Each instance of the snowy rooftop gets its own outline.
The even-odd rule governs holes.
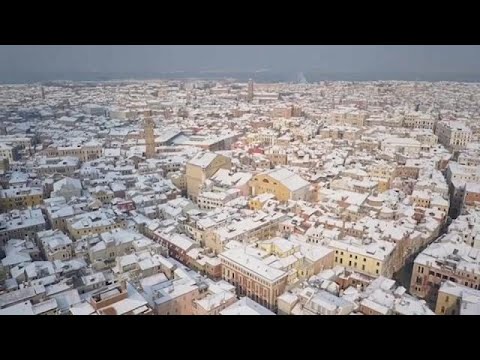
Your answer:
[[[5,230],[8,231],[15,229],[19,229],[32,226],[45,224],[45,220],[42,213],[41,209],[30,209],[26,210],[13,210],[8,213],[4,214],[0,214],[0,224],[5,226]]]
[[[443,293],[450,294],[456,297],[460,297],[477,298],[477,300],[480,304],[480,290],[470,288],[451,281],[446,281],[441,284],[439,291]]]
[[[480,249],[476,249],[464,243],[441,242],[435,242],[430,245],[415,258],[415,263],[436,268],[447,267],[454,271],[464,271],[477,274],[480,274]]]
[[[276,315],[266,308],[247,297],[243,297],[238,301],[220,312],[220,315]]]
[[[198,154],[192,159],[188,162],[190,165],[194,165],[199,167],[204,168],[208,167],[215,159],[217,156],[217,154],[210,152],[206,152],[204,153],[200,153]]]
[[[212,310],[218,307],[234,298],[235,298],[235,294],[231,292],[227,291],[222,291],[224,292],[215,293],[208,295],[200,300],[196,300],[194,301],[198,304],[197,305],[208,311]]]
[[[241,186],[247,184],[250,179],[252,178],[252,174],[244,172],[240,172],[232,173],[226,169],[219,169],[210,179],[215,182],[219,183],[226,186]]]
[[[333,240],[329,242],[329,246],[335,249],[339,249],[347,251],[383,261],[390,255],[394,248],[396,244],[390,242],[378,240],[369,244],[362,244],[357,242],[341,241],[337,240]]]
[[[116,214],[111,210],[100,210],[96,211],[80,214],[66,220],[71,224],[72,228],[77,229],[82,229],[94,227],[103,227],[115,224]]]
[[[216,229],[215,232],[219,237],[222,242],[225,242],[235,238],[247,232],[264,226],[272,222],[284,220],[285,215],[281,213],[276,213],[268,214],[260,212],[257,216],[253,217],[249,217],[239,221],[233,222],[226,226]]]
[[[233,248],[223,252],[218,256],[222,259],[225,259],[233,262],[243,267],[245,270],[250,271],[263,278],[270,282],[274,282],[279,280],[287,275],[287,273],[281,270],[272,267],[266,264],[258,258],[251,255],[247,254],[243,248]]]
[[[0,316],[3,315],[35,315],[32,305],[30,301],[25,301],[27,302],[22,302],[3,309],[0,309]]]
[[[278,181],[287,188],[291,191],[296,191],[308,186],[310,186],[310,183],[291,171],[285,168],[281,168],[279,169],[275,169],[268,171],[264,174],[269,176]]]
[[[53,189],[54,191],[58,191],[62,190],[63,187],[73,189],[80,190],[82,189],[82,185],[80,180],[68,177],[63,178],[63,179],[58,181],[53,184]]]

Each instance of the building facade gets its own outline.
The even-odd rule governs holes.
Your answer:
[[[222,278],[236,287],[237,296],[247,296],[263,306],[273,311],[277,310],[277,297],[283,293],[287,284],[287,272],[271,267],[263,263],[260,259],[245,253],[243,248],[235,248],[224,252],[219,255],[222,263]]]
[[[282,202],[285,202],[289,200],[308,200],[310,195],[310,183],[302,178],[298,175],[285,168],[279,168],[255,175],[250,182],[252,196],[254,196],[266,193],[274,194],[276,199]]]
[[[204,152],[199,154],[187,163],[186,168],[186,173],[187,195],[192,201],[196,202],[200,191],[205,181],[215,174],[220,168],[230,170],[231,166],[231,161],[228,157],[210,152]]]

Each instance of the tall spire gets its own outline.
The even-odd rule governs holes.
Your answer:
[[[253,101],[254,95],[254,84],[252,79],[249,79],[248,84],[248,100],[249,102]]]
[[[146,117],[144,123],[144,134],[146,147],[146,151],[145,154],[147,159],[149,158],[153,158],[155,155],[155,145],[154,126],[154,122],[152,118],[150,117]]]

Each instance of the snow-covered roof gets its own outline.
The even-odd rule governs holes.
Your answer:
[[[247,297],[243,297],[238,301],[220,312],[220,315],[276,315],[266,308],[251,299]]]

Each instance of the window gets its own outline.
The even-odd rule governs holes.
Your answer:
[[[362,268],[362,270],[365,270],[365,265],[363,263]]]
[[[379,270],[377,268],[376,272],[377,276],[379,274]]]
[[[335,257],[335,262],[338,262],[338,257]]]
[[[375,264],[378,266],[380,266],[380,263],[378,262]]]
[[[342,264],[343,263],[343,259],[341,257],[340,259],[340,264]]]
[[[445,308],[443,305],[441,308],[441,313],[444,314],[445,312]]]
[[[349,264],[347,265],[351,266],[352,262],[353,261],[349,261]]]
[[[449,301],[449,296],[446,296],[445,301],[447,304]]]

